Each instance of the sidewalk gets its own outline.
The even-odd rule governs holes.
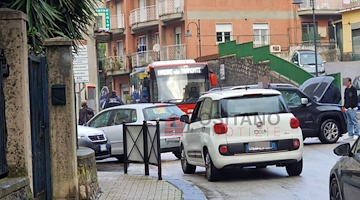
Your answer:
[[[184,181],[172,178],[167,176],[163,176],[163,180],[158,180],[158,178],[153,176],[146,176],[142,174],[125,174],[122,172],[98,172],[98,182],[100,186],[101,192],[99,200],[133,200],[137,199],[142,200],[161,200],[159,199],[168,200],[197,200],[206,199],[202,192],[194,186]]]

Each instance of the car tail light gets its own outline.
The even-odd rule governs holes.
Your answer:
[[[223,134],[227,133],[228,129],[227,125],[223,123],[218,123],[214,125],[214,132],[217,134]]]
[[[294,128],[292,129],[298,128],[300,124],[298,119],[296,118],[291,118],[290,123],[291,128]]]
[[[300,145],[300,141],[298,139],[294,139],[296,140],[293,140],[293,149],[298,149]]]
[[[226,145],[223,145],[219,147],[219,150],[221,154],[227,154],[228,153],[228,149]]]

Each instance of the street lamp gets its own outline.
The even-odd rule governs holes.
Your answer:
[[[315,60],[315,76],[318,77],[318,72],[317,55],[317,33],[316,29],[315,12],[315,0],[309,0],[312,5],[312,9],[313,21],[314,43]],[[293,3],[291,4],[296,4],[298,5],[303,3],[303,1],[301,0],[293,0]]]
[[[200,61],[202,60],[201,51],[201,45],[200,30],[200,19],[198,19],[198,23],[192,22],[190,22],[187,26],[187,31],[185,35],[185,37],[192,37],[192,34],[190,33],[189,26],[191,24],[195,24],[197,27],[197,34],[199,42],[199,51]]]

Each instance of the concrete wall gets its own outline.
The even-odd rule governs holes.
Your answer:
[[[5,107],[7,127],[8,134],[7,139],[7,160],[9,172],[9,177],[23,177],[32,180],[32,164],[31,141],[30,113],[29,90],[28,57],[27,37],[26,26],[27,16],[23,13],[8,9],[0,9],[0,48],[4,49],[4,53],[10,68],[10,75],[8,78],[4,78],[4,85]],[[9,180],[7,188],[12,185],[11,179]],[[32,181],[27,181],[28,184],[32,186]]]
[[[52,197],[53,200],[62,199],[78,199],[78,186],[76,146],[76,128],[74,83],[72,63],[71,41],[60,38],[54,38],[45,41],[47,57],[47,74],[48,90],[49,112],[49,124],[50,142],[51,176],[53,192]],[[52,91],[51,89],[53,85],[65,85],[66,105],[52,105]]]
[[[251,84],[258,84],[258,78],[264,76],[268,77],[271,83],[287,83],[295,85],[294,83],[274,72],[270,70],[268,62],[257,63],[253,63],[252,58],[248,58],[238,59],[234,56],[230,56],[224,57],[216,60],[208,61],[210,69],[217,75],[218,85],[225,86],[231,86]],[[220,64],[225,64],[225,80],[220,80]]]

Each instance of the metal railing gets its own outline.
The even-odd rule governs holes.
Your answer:
[[[347,3],[343,3],[346,1],[342,0],[314,0],[315,2],[315,9],[318,10],[341,10],[354,7],[360,6],[360,1],[355,2],[351,2],[351,0],[346,0],[349,2]],[[300,4],[299,9],[300,10],[311,10],[312,8],[312,0],[304,0],[302,4]]]
[[[130,15],[129,22],[130,26],[134,25],[134,24],[151,21],[158,20],[157,7],[156,5],[151,5],[153,6],[149,6],[138,8],[134,10],[130,11]]]
[[[165,15],[177,13],[183,13],[184,11],[184,0],[160,0],[159,3],[159,16],[163,16]]]
[[[186,59],[186,44],[180,44],[176,45],[170,45],[162,47],[159,52],[156,52],[152,50],[139,52],[131,54],[132,66],[135,67],[139,67],[144,66],[151,63],[151,62],[159,60],[179,60]]]
[[[182,60],[186,58],[186,44],[179,44],[177,45],[171,45],[162,47],[160,51],[160,56],[161,60]]]
[[[126,56],[124,55],[120,55],[122,56],[112,56],[106,57],[103,61],[103,69],[106,71],[113,71],[126,69]]]
[[[111,18],[111,29],[124,29],[125,27],[124,14],[120,14],[122,15],[113,15],[109,18]]]

